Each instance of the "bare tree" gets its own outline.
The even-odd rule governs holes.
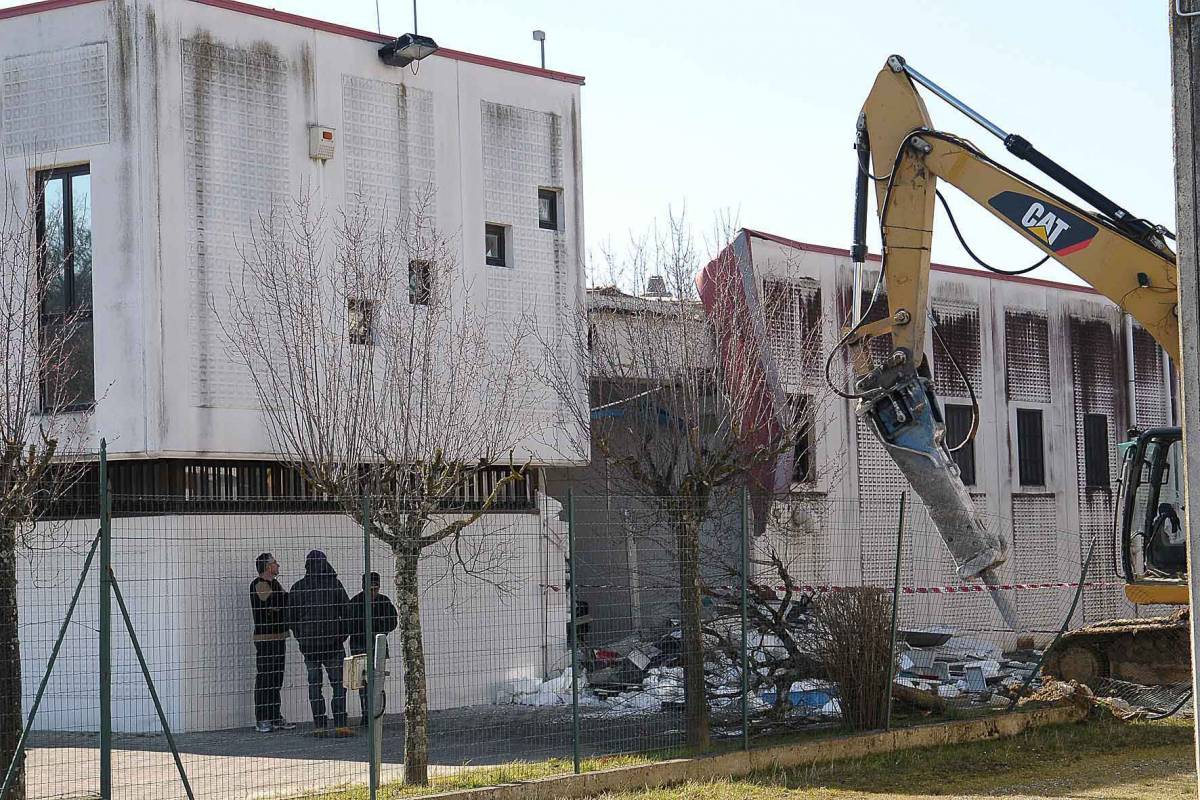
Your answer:
[[[614,287],[592,290],[590,307],[576,310],[566,330],[571,331],[579,359],[548,359],[551,382],[581,430],[590,431],[590,440],[577,445],[607,460],[614,488],[646,496],[668,523],[680,592],[681,646],[688,744],[701,749],[709,743],[709,715],[706,701],[702,607],[702,528],[715,528],[711,535],[729,544],[740,538],[740,530],[729,524],[728,505],[742,486],[750,488],[765,509],[774,493],[776,468],[792,454],[797,435],[810,431],[819,413],[817,403],[790,406],[768,379],[769,369],[764,362],[771,309],[720,289],[702,305],[695,281],[703,265],[685,217],[670,215],[665,228],[634,240],[626,255],[605,254],[609,279],[649,291],[639,296]],[[571,392],[577,374],[561,365],[580,362],[590,365],[590,390],[587,398]],[[740,270],[735,254],[727,247],[716,258],[725,269]],[[729,242],[729,226],[717,234]]]
[[[243,274],[231,287],[223,324],[230,352],[249,372],[277,451],[317,490],[341,501],[347,514],[357,518],[362,493],[371,495],[371,533],[389,546],[394,557],[405,690],[405,782],[428,783],[428,703],[418,567],[424,553],[436,545],[460,570],[477,573],[487,549],[465,541],[465,529],[505,498],[527,471],[514,454],[537,424],[538,389],[524,360],[528,325],[500,325],[477,308],[456,257],[454,243],[437,230],[430,214],[433,192],[427,189],[395,216],[359,203],[328,217],[305,194],[260,220],[243,252]]]
[[[18,618],[17,567],[21,548],[37,546],[38,523],[84,471],[78,452],[94,396],[89,361],[91,350],[90,311],[65,301],[63,284],[68,270],[91,281],[91,228],[79,222],[90,217],[88,191],[74,191],[73,208],[66,208],[60,178],[51,192],[40,182],[24,187],[12,179],[0,178],[0,366],[0,676],[0,779],[12,763],[23,726],[21,662]],[[25,797],[24,764],[20,762],[9,797],[19,800]],[[69,231],[63,225],[70,218],[77,222]],[[68,409],[74,413],[55,417],[54,412]]]

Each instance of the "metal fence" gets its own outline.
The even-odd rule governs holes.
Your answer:
[[[697,742],[697,707],[688,705],[689,687],[702,686],[700,712],[716,745],[751,747],[759,737],[827,730],[851,723],[889,726],[938,713],[983,713],[1008,705],[1012,688],[1030,676],[1041,648],[1071,610],[1078,580],[1027,580],[1010,567],[994,592],[960,580],[924,510],[904,500],[840,501],[819,496],[776,498],[756,524],[752,500],[736,492],[697,504],[628,495],[539,497],[532,507],[485,514],[460,533],[422,547],[417,574],[421,655],[413,661],[410,588],[400,551],[379,534],[378,498],[348,504],[235,496],[192,506],[155,495],[108,494],[103,479],[94,488],[96,517],[38,522],[17,549],[14,595],[19,616],[20,675],[3,678],[21,694],[22,708],[0,707],[8,733],[31,721],[24,745],[26,798],[311,797],[367,796],[402,783],[420,722],[409,670],[417,663],[426,683],[428,775],[435,785],[518,779],[603,765],[614,754],[678,754]],[[382,683],[379,728],[360,725],[367,715],[342,666],[344,657],[365,648],[367,625],[389,641],[386,673],[368,667],[368,678]],[[291,609],[277,626],[256,626],[251,604],[271,605],[271,592],[254,583],[260,566],[274,561]],[[891,700],[894,682],[938,699],[938,708],[914,708]],[[859,629],[855,659],[838,661],[837,625]],[[1015,605],[1024,624],[1019,631],[1006,627],[992,598],[998,593]],[[1057,559],[1082,564],[1078,534],[1063,533]],[[362,593],[373,570],[388,601],[365,602]],[[1092,574],[1089,591],[1117,587],[1113,575]],[[0,768],[9,769],[16,739],[1,739]],[[376,742],[382,755],[374,776],[371,755]],[[429,533],[456,517],[433,520]]]

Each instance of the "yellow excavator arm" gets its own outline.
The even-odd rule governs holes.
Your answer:
[[[856,379],[852,389],[864,417],[926,505],[963,576],[994,580],[994,571],[1007,557],[1003,534],[988,528],[977,514],[946,447],[942,419],[924,354],[929,313],[930,248],[938,179],[950,183],[1104,295],[1139,322],[1177,363],[1180,351],[1177,312],[1177,270],[1174,254],[1165,243],[1164,230],[1134,216],[1033,148],[1023,137],[1008,134],[914,70],[900,56],[892,56],[878,75],[859,118],[859,186],[854,253],[857,288],[865,255],[865,202],[868,177],[874,181],[882,244],[880,288],[886,293],[887,315],[868,322],[860,308],[863,291],[855,290],[855,315],[841,342],[849,349]],[[1008,150],[1034,165],[1098,210],[1087,210],[1008,170],[963,138],[934,129],[914,82],[921,84],[1003,140]],[[873,363],[869,341],[887,333],[891,338],[890,354],[880,363]],[[1183,587],[1173,585],[1171,598],[1156,592],[1156,602],[1172,602]],[[1002,614],[1011,622],[1014,616],[993,591]]]

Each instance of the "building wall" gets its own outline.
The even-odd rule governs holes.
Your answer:
[[[359,590],[363,564],[362,528],[338,514],[317,515],[201,515],[118,518],[112,522],[112,564],[171,725],[176,732],[216,730],[253,724],[254,653],[248,593],[257,554],[270,550],[282,566],[280,581],[287,589],[302,576],[305,554],[313,548],[325,551],[351,597]],[[565,528],[556,502],[547,499],[540,514],[491,515],[467,529],[464,550],[480,549],[476,577],[453,571],[447,555],[431,549],[421,563],[422,611],[430,707],[438,709],[494,702],[513,681],[539,679],[567,664],[566,633],[569,614],[565,590]],[[19,564],[19,608],[22,630],[22,681],[27,713],[98,523],[80,519],[63,526],[41,526],[40,535],[55,546],[30,549]],[[98,731],[97,676],[98,641],[97,568],[94,564],[36,720],[39,730]],[[126,732],[158,731],[160,726],[115,602],[113,606],[113,729]],[[303,662],[293,637],[287,645],[283,714],[300,723],[311,720]],[[398,632],[390,636],[391,663],[385,691],[398,703],[404,682]],[[372,569],[382,575],[383,592],[393,597],[391,552],[375,540],[371,550]],[[358,716],[358,699],[347,700],[351,716]]]
[[[0,128],[8,174],[22,194],[30,172],[51,166],[88,162],[93,175],[94,291],[97,406],[90,433],[108,438],[112,455],[268,455],[271,449],[248,379],[226,356],[219,320],[255,219],[306,191],[329,215],[357,202],[401,212],[427,185],[437,188],[433,206],[439,230],[456,237],[457,255],[470,288],[462,300],[486,309],[499,331],[526,315],[547,331],[560,323],[558,311],[581,301],[582,208],[578,78],[534,69],[511,69],[461,54],[434,55],[414,70],[386,67],[377,57],[379,37],[184,0],[114,0],[79,4],[0,19],[3,83]],[[535,463],[571,463],[582,459],[549,400],[533,412],[546,417],[546,433],[526,445]],[[483,223],[511,226],[511,268],[484,265]],[[537,227],[537,188],[561,188],[563,224],[558,232]],[[326,162],[308,157],[308,125],[335,127],[337,154]]]

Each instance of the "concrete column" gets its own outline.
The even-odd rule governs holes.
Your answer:
[[[1193,388],[1200,386],[1200,263],[1197,256],[1200,249],[1200,218],[1197,213],[1197,152],[1200,148],[1200,17],[1179,15],[1175,9],[1175,0],[1170,1],[1171,37],[1174,120],[1179,281],[1179,318],[1181,334],[1181,422],[1184,428],[1186,523],[1188,535],[1191,634],[1194,689],[1200,690],[1195,664],[1200,663],[1200,569],[1195,568],[1200,564],[1200,393]],[[1197,716],[1197,760],[1200,765],[1200,716]],[[1200,6],[1194,2],[1181,5]]]

